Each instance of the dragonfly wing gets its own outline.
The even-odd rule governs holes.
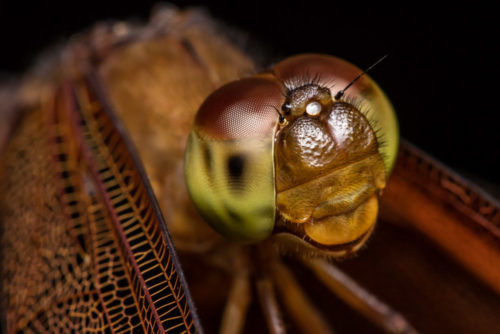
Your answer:
[[[96,81],[87,78],[79,81],[68,81],[37,109],[26,116],[6,149],[0,172],[1,262],[2,312],[5,318],[7,332],[27,331],[46,332],[60,331],[113,333],[122,332],[185,333],[201,332],[186,285],[162,216],[136,154],[109,106],[99,93]]]

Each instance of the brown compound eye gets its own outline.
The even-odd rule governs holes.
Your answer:
[[[265,137],[272,136],[279,116],[278,111],[284,99],[281,85],[270,77],[252,77],[230,83],[217,90],[207,98],[200,108],[195,120],[195,126],[199,134],[209,140],[216,139],[221,140]]]
[[[333,97],[337,91],[342,89],[359,74],[363,71],[359,68],[341,59],[325,55],[315,54],[306,54],[292,57],[285,59],[274,67],[273,71],[277,79],[283,82],[288,89],[292,90],[307,84],[315,84],[329,89]],[[360,92],[356,89],[366,84],[368,80],[362,78],[358,83],[353,86],[353,94]]]

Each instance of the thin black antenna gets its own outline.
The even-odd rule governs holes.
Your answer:
[[[276,111],[279,115],[279,122],[282,123],[285,119],[285,118],[281,112],[274,106],[272,106]]]
[[[387,53],[364,71],[361,73],[347,85],[344,89],[339,91],[335,96],[335,100],[339,100],[344,94],[346,90],[352,86],[355,82],[368,72],[374,67],[382,61],[389,55]]]

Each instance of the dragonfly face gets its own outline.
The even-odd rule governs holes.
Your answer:
[[[33,76],[24,87],[44,88],[30,91],[36,98],[27,101],[33,116],[25,118],[7,150],[8,174],[3,163],[1,204],[2,224],[2,274],[2,311],[8,332],[86,326],[100,332],[127,330],[129,325],[155,332],[191,328],[189,320],[176,327],[175,319],[190,319],[190,305],[178,307],[174,317],[168,316],[172,299],[165,303],[164,284],[178,281],[166,255],[168,240],[145,178],[134,154],[121,128],[126,128],[141,158],[178,250],[206,331],[263,332],[274,323],[265,318],[281,307],[288,330],[317,333],[332,326],[340,332],[374,332],[378,330],[359,315],[358,311],[390,332],[400,330],[401,319],[377,304],[347,282],[336,293],[357,311],[349,310],[306,270],[292,264],[295,280],[272,245],[305,260],[321,280],[325,271],[321,262],[309,262],[307,255],[334,251],[349,252],[361,245],[372,231],[374,219],[359,219],[361,210],[371,217],[378,208],[378,196],[396,159],[397,141],[397,128],[389,101],[367,76],[348,92],[354,96],[363,96],[364,104],[347,99],[338,101],[331,97],[361,71],[336,58],[313,55],[294,57],[276,65],[273,73],[255,75],[254,62],[218,33],[206,18],[196,13],[166,12],[151,21],[157,24],[137,30],[123,25],[96,28],[92,37],[75,42],[67,48],[68,62],[55,65],[56,81]],[[366,252],[340,266],[408,317],[424,332],[486,332],[498,326],[495,266],[475,265],[483,259],[496,264],[497,247],[491,241],[493,228],[483,239],[472,233],[434,233],[434,244],[425,236],[440,226],[455,226],[447,208],[476,208],[445,200],[451,193],[424,193],[417,181],[407,188],[411,175],[429,171],[427,185],[442,190],[443,179],[456,188],[469,189],[405,145],[394,172],[396,183],[390,180],[384,191],[392,201],[382,204],[384,217]],[[317,197],[328,186],[313,183],[319,177],[333,177],[327,184],[358,180],[355,176],[369,174],[364,183],[347,192],[327,188],[327,217],[336,217],[320,227],[304,219],[301,198]],[[270,206],[256,225],[233,226],[235,219],[213,219],[228,216],[226,202],[237,207],[236,216],[252,216],[244,210],[262,202]],[[199,216],[187,192],[216,229],[235,239],[257,241],[274,232],[273,236],[253,247],[220,238]],[[323,62],[331,64],[309,73],[323,72],[325,82],[288,80]],[[483,226],[495,219],[495,203],[484,201],[477,206]],[[345,218],[339,219],[338,198],[361,199]],[[15,186],[21,184],[38,185],[45,196],[24,207],[33,194]],[[251,103],[248,92],[254,90],[262,108],[232,109],[227,105]],[[419,222],[419,212],[431,212],[435,220],[424,219],[416,234],[404,224]],[[221,185],[218,196],[207,196],[199,186],[202,182]],[[367,221],[360,229],[348,230],[337,239],[340,224]],[[455,251],[463,240],[476,242],[475,253]],[[335,66],[348,72],[336,77],[337,85],[332,88],[328,69]],[[381,146],[374,130],[381,126],[386,133],[386,146]],[[333,155],[315,153],[309,143],[328,153],[330,146],[343,149]],[[383,114],[375,114],[377,126],[363,108],[367,104]],[[203,209],[203,201],[222,202],[221,209]],[[350,196],[367,184],[371,186],[365,197]],[[36,175],[33,182],[18,176],[28,169]],[[260,301],[263,311],[249,305],[252,296]],[[363,133],[352,144],[348,133]],[[183,164],[186,144],[194,151],[187,153],[187,166]],[[317,211],[323,202],[304,205]],[[220,176],[213,182],[206,182],[209,173]],[[234,92],[217,100],[222,89]],[[318,142],[302,134],[318,133]],[[296,187],[305,196],[289,195]],[[473,200],[484,199],[480,193],[473,193]],[[251,77],[232,84],[224,85],[241,77]],[[188,173],[187,188],[184,182],[184,169]],[[115,111],[125,124],[111,116]],[[313,219],[324,219],[319,211]],[[297,247],[297,239],[308,241]],[[237,117],[225,117],[231,110]],[[194,115],[201,104],[202,114]],[[355,120],[346,124],[337,119]],[[473,214],[465,215],[474,224]],[[154,271],[163,266],[171,270]],[[324,283],[332,289],[331,279]]]
[[[363,245],[373,230],[378,210],[378,194],[384,187],[397,151],[397,123],[390,103],[377,85],[368,77],[356,83],[352,91],[358,102],[348,97],[333,99],[333,86],[344,87],[362,71],[341,59],[320,55],[301,55],[284,60],[265,73],[225,85],[207,98],[197,114],[186,152],[186,180],[192,198],[206,220],[219,232],[229,238],[246,242],[257,242],[269,237],[274,230],[280,239],[332,256],[339,256],[351,253]],[[383,146],[380,137],[386,138]]]

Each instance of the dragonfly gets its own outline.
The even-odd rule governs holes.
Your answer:
[[[355,258],[347,258],[334,267],[331,262],[292,254],[272,261],[271,270],[262,257],[262,249],[226,242],[200,220],[184,186],[182,163],[186,138],[193,121],[193,115],[207,95],[222,84],[255,73],[255,62],[218,34],[209,19],[195,12],[159,11],[147,27],[132,27],[124,23],[98,25],[92,32],[75,41],[48,67],[51,71],[32,74],[18,91],[20,101],[10,104],[15,111],[26,110],[11,131],[2,164],[2,299],[10,301],[2,306],[2,324],[5,332],[126,332],[262,332],[266,331],[311,332],[413,332],[493,332],[499,325],[494,311],[498,309],[498,235],[499,205],[493,198],[403,140],[394,171],[382,197],[380,221],[369,243]],[[186,82],[198,82],[193,91],[175,91]],[[232,256],[242,252],[250,256]],[[188,221],[195,225],[174,223]]]

